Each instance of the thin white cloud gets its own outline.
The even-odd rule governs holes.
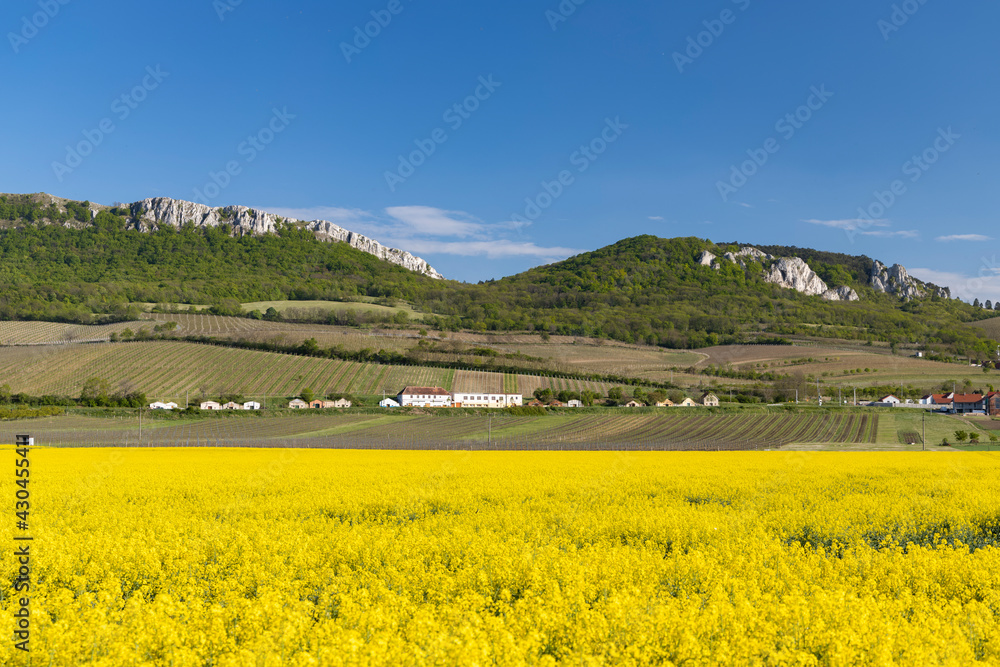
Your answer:
[[[555,262],[586,251],[567,247],[543,247],[527,241],[515,241],[504,238],[506,234],[523,229],[531,224],[519,221],[505,221],[497,223],[487,223],[467,213],[425,206],[400,206],[385,209],[384,213],[374,213],[362,210],[333,207],[296,208],[268,207],[261,209],[278,215],[303,221],[326,220],[352,231],[364,234],[386,245],[403,249],[415,254],[445,254],[467,257],[480,256],[492,259],[519,257],[531,257],[546,263]]]
[[[850,231],[854,231],[860,229],[866,229],[870,227],[886,227],[890,226],[890,222],[885,219],[836,219],[832,220],[810,219],[805,219],[801,222]]]
[[[879,230],[874,231],[863,231],[859,232],[861,235],[885,238],[919,238],[920,234],[917,230],[901,230],[897,231]]]
[[[386,213],[397,222],[402,223],[404,230],[416,235],[442,236],[464,238],[484,238],[485,225],[480,221],[462,212],[444,210],[426,206],[401,206],[387,208]]]
[[[664,217],[660,216],[649,216],[648,219],[654,221],[665,221]]]
[[[754,206],[748,203],[744,202],[740,202],[739,204],[741,207],[748,208],[754,208]]]
[[[542,247],[530,242],[519,242],[503,239],[480,241],[443,241],[410,239],[404,241],[409,251],[419,254],[445,254],[463,256],[484,256],[490,259],[496,259],[514,257],[533,257],[542,259],[547,262],[555,262],[586,251],[577,249],[561,247]],[[395,242],[402,244],[404,240],[400,239]]]
[[[955,272],[950,272],[924,268],[914,268],[908,272],[919,280],[950,288],[953,296],[970,302],[977,298],[982,302],[989,299],[995,302],[1000,300],[1000,273],[993,267],[984,265],[979,276],[971,276]]]
[[[982,242],[994,240],[990,237],[979,234],[958,234],[954,235],[942,236],[935,238],[936,241],[944,242],[959,241]]]

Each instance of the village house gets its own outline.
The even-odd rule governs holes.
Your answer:
[[[675,404],[670,400],[666,398],[653,404],[657,407],[673,407]]]
[[[340,398],[332,401],[332,408],[348,408],[352,407],[352,402],[344,398]]]
[[[402,406],[398,403],[395,399],[387,398],[379,402],[379,406],[383,408],[398,408]]]
[[[686,396],[682,401],[676,404],[675,407],[696,407],[699,405],[694,400]]]
[[[221,410],[222,406],[218,402],[212,401],[205,401],[200,404],[200,410]]]
[[[572,408],[580,408],[584,407],[582,400],[572,399],[567,402],[567,407]]]
[[[872,406],[879,407],[894,407],[899,405],[903,402],[899,398],[893,395],[886,395],[873,402],[872,401]]]
[[[222,409],[227,410],[243,410],[243,405],[232,401],[222,405]]]
[[[397,402],[403,407],[424,407],[428,408],[443,407],[451,407],[453,402],[451,394],[443,388],[437,387],[405,387],[397,397]]]
[[[645,404],[637,401],[635,400],[631,400],[624,405],[624,407],[634,408],[639,407],[645,407]]]
[[[522,395],[518,394],[492,393],[493,394],[478,392],[473,393],[463,392],[456,392],[452,394],[452,407],[461,408],[502,408],[522,405]]]
[[[258,402],[252,401],[248,401],[243,404],[243,410],[260,410],[262,405]]]
[[[171,402],[167,403],[159,402],[155,402],[150,404],[149,408],[156,410],[173,410],[178,408],[178,404]]]
[[[708,392],[703,395],[701,401],[701,405],[708,407],[719,407],[720,403],[719,399],[714,393]]]
[[[919,405],[927,405],[941,407],[946,407],[950,408],[954,394],[950,393],[946,394],[930,394],[919,399]]]
[[[302,400],[297,398],[289,402],[288,407],[292,409],[309,409],[309,404]]]
[[[950,412],[954,414],[960,414],[981,413],[985,414],[986,410],[986,402],[985,397],[981,394],[955,394],[953,397]]]

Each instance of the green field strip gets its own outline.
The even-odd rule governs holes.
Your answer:
[[[130,374],[129,378],[136,386],[150,394],[160,393],[167,389],[168,378],[177,377],[177,370],[186,366],[182,361],[188,352],[180,346],[165,345],[161,346],[156,343],[149,343],[144,356],[145,363],[141,364],[135,373]],[[129,366],[130,371],[133,366]]]
[[[354,365],[353,372],[347,377],[342,389],[339,390],[345,393],[350,393],[355,381],[364,370],[366,364],[356,363]]]
[[[386,365],[379,367],[379,371],[373,380],[367,388],[365,393],[372,394],[379,393],[384,388],[388,391],[388,387],[384,384],[393,367]]]
[[[344,362],[341,360],[332,360],[324,366],[323,371],[318,377],[316,382],[318,387],[317,391],[322,391],[325,395],[335,391],[336,383],[336,378],[342,373]]]
[[[322,379],[329,371],[329,360],[325,359],[311,358],[310,362],[307,366],[302,381],[304,386],[312,388],[317,396],[326,396],[327,391]]]
[[[361,421],[356,421],[318,430],[303,432],[295,435],[296,437],[307,438],[341,435],[366,431],[380,426],[389,425],[401,427],[418,417],[404,416],[373,416]]]
[[[306,386],[301,384],[301,379],[296,379],[301,375],[300,370],[301,364],[294,363],[294,360],[286,355],[276,355],[281,358],[275,358],[275,366],[273,380],[267,391],[268,395],[296,395]],[[305,358],[297,357],[293,358],[300,361]],[[293,384],[298,385],[293,388]]]

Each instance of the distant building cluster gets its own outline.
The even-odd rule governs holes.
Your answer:
[[[352,407],[352,402],[346,399],[328,400],[318,399],[308,402],[296,397],[287,406],[292,409],[323,409],[346,408]]]
[[[223,404],[213,401],[205,401],[200,404],[200,410],[211,410],[215,411],[224,410],[261,410],[261,404],[254,401],[250,401],[243,403],[230,402]],[[149,405],[150,409],[157,410],[175,410],[179,408],[178,404],[173,402],[154,402]]]

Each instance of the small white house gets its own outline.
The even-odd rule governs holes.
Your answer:
[[[242,409],[247,410],[260,410],[262,405],[258,402],[252,401],[248,401],[243,404]]]
[[[387,398],[379,402],[379,406],[383,408],[398,408],[402,406],[398,403],[395,399]]]
[[[173,410],[178,408],[177,404],[172,402],[168,403],[159,402],[155,402],[150,404],[150,409],[159,410]]]
[[[200,410],[221,410],[222,406],[218,402],[212,401],[205,401],[200,404]]]
[[[288,408],[293,409],[308,409],[310,405],[301,399],[297,398],[289,402]]]
[[[352,403],[349,399],[341,398],[331,402],[333,408],[348,408],[352,407]]]
[[[582,408],[583,404],[581,400],[574,399],[567,401],[567,407],[572,408]]]
[[[898,398],[893,395],[889,395],[879,398],[876,403],[884,405],[899,405],[902,401]]]
[[[397,401],[401,406],[408,407],[424,407],[429,408],[452,407],[453,403],[451,393],[440,387],[415,387],[411,386],[404,389],[397,397]]]
[[[222,406],[222,409],[227,410],[243,410],[242,404],[231,401]]]

